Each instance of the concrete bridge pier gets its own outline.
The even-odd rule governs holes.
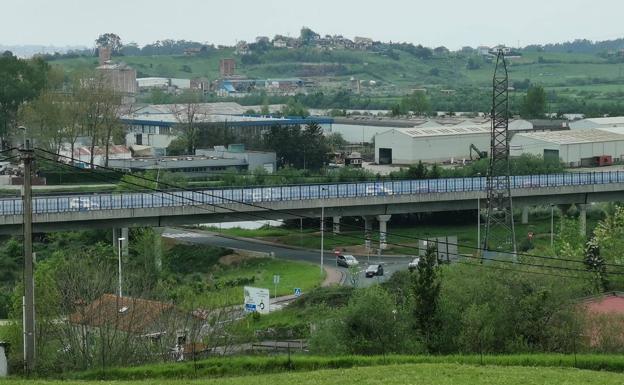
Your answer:
[[[379,246],[381,250],[383,250],[387,248],[387,237],[386,239],[387,231],[387,224],[390,219],[391,219],[391,215],[378,215],[377,218],[379,222],[380,235],[379,236]]]
[[[521,224],[528,224],[529,215],[529,211],[530,207],[528,206],[524,206],[522,210]]]
[[[332,231],[333,229],[333,234],[336,235],[340,234],[340,224],[341,216],[334,216],[333,219],[333,226]]]
[[[113,228],[113,243],[114,249],[117,254],[118,250],[120,241],[121,243],[121,250],[122,256],[128,256],[129,250],[128,252],[129,240],[129,233],[128,228]],[[122,241],[118,240],[123,237]]]
[[[361,216],[364,220],[365,238],[365,247],[370,250],[372,248],[372,244],[371,240],[372,234],[373,222],[376,218],[373,216]]]
[[[587,236],[587,204],[576,204],[577,208],[579,211],[579,231],[580,235],[584,237]]]

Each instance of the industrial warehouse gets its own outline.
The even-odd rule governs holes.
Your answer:
[[[489,121],[467,121],[454,124],[441,124],[431,120],[417,126],[409,128],[398,128],[390,129],[375,136],[375,161],[379,164],[413,164],[421,161],[430,163],[443,162],[464,162],[474,157],[480,157],[489,150],[491,129]],[[533,130],[533,125],[525,120],[516,120],[509,123],[509,130],[513,132],[521,132]]]
[[[510,151],[512,156],[518,156],[522,154],[532,154],[561,160],[568,167],[582,167],[603,166],[618,162],[624,157],[624,135],[599,129],[583,129],[581,130],[573,130],[550,132],[537,132],[516,134],[511,140]]]

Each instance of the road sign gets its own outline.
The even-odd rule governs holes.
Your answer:
[[[250,312],[257,312],[261,314],[269,314],[270,294],[269,289],[257,288],[245,286],[244,289],[244,307],[245,311]]]
[[[280,276],[278,275],[274,275],[273,278],[273,282],[275,285],[279,284],[280,280]]]
[[[294,295],[297,297],[301,296],[302,293],[301,288],[295,288],[294,291]]]

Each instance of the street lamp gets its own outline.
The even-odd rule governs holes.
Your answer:
[[[320,267],[321,275],[323,274],[324,270],[324,227],[325,229],[324,220],[324,205],[322,193],[321,194],[321,221],[320,225],[321,235],[320,256]],[[326,188],[324,186],[322,189],[321,187],[321,192],[325,192]]]
[[[551,219],[550,244],[551,248],[553,247],[554,239],[554,204],[551,204]]]
[[[119,239],[118,237],[118,286],[119,296],[121,299],[122,295],[122,243],[125,239],[124,237],[120,237]]]
[[[23,131],[23,147],[24,149],[28,149],[26,144],[26,140],[27,128],[24,126],[21,125],[17,128]]]
[[[480,245],[481,239],[480,240],[481,235],[480,232],[481,222],[480,224],[481,220],[480,213],[481,215],[480,206],[480,198],[481,188],[479,188],[479,190],[477,194],[477,247],[479,251],[481,248],[481,243]],[[479,187],[481,187],[481,173],[477,173]]]

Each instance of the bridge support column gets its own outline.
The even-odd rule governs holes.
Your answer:
[[[372,248],[372,244],[371,240],[372,236],[373,221],[375,220],[375,216],[361,216],[364,220],[365,238],[365,246],[368,251]]]
[[[577,204],[577,207],[579,211],[579,231],[581,236],[585,237],[587,234],[587,223],[586,219],[587,213],[587,204]]]
[[[524,206],[522,210],[521,224],[528,224],[529,214],[529,206]]]
[[[334,216],[333,219],[333,234],[338,235],[336,234],[340,234],[340,224],[341,216]]]
[[[380,235],[379,236],[379,246],[381,250],[383,250],[387,248],[387,237],[386,239],[387,231],[387,223],[390,219],[392,215],[378,215],[377,218],[379,222]]]

